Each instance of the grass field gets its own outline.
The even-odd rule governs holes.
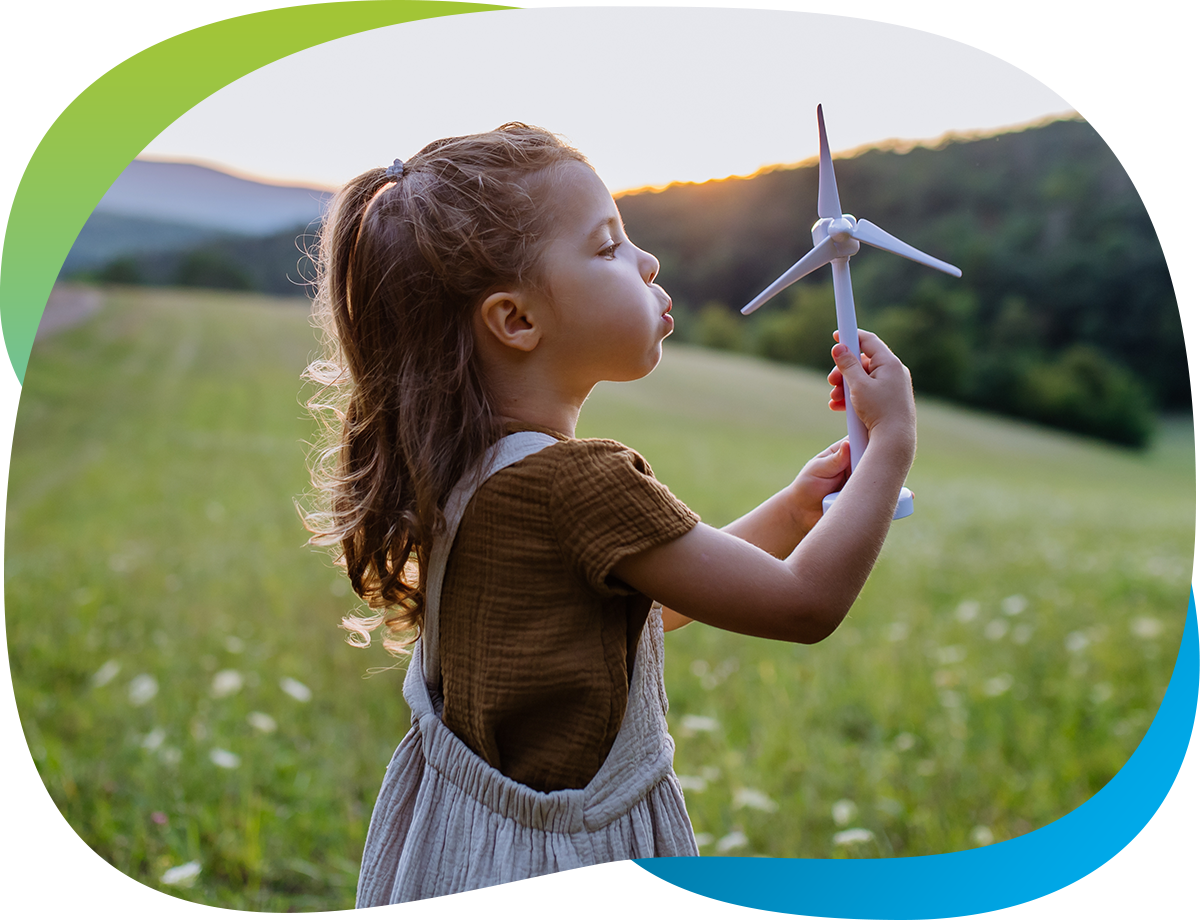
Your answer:
[[[291,501],[306,489],[304,440],[312,436],[297,377],[316,346],[303,301],[116,288],[94,318],[36,344],[19,409],[9,490],[5,571],[8,642],[19,711],[36,766],[64,816],[98,854],[136,879],[186,898],[226,907],[280,911],[349,908],[370,809],[390,753],[408,727],[399,670],[380,650],[349,649],[336,626],[352,599],[326,557],[309,549]],[[882,558],[847,622],[828,640],[811,648],[747,639],[695,624],[668,636],[668,682],[679,772],[704,854],[833,857],[919,855],[982,845],[1041,827],[1088,799],[1122,766],[1149,724],[1169,679],[1186,613],[1194,534],[1194,465],[1191,420],[1164,423],[1154,449],[1140,454],[922,401],[919,456],[908,482],[917,493],[917,514],[894,525]],[[722,525],[788,482],[805,459],[843,433],[820,375],[682,347],[669,347],[661,367],[643,382],[600,387],[585,409],[579,435],[620,438],[646,455],[660,478],[710,523]]]

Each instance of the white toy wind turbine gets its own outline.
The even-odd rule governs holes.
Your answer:
[[[861,242],[959,277],[962,273],[958,268],[922,252],[898,239],[867,220],[857,220],[851,215],[842,213],[821,106],[817,107],[820,147],[818,182],[818,220],[812,227],[813,249],[784,273],[741,310],[742,314],[750,314],[784,289],[824,265],[832,264],[837,322],[840,341],[859,354],[859,340],[848,260],[859,251]],[[848,390],[846,394],[846,412],[851,458],[851,473],[855,469],[867,443],[867,430],[854,411]],[[894,518],[906,517],[913,512],[912,493],[906,488],[902,488]],[[828,510],[839,493],[834,492],[824,498],[824,511]]]

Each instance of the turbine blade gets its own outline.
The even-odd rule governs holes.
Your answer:
[[[822,107],[818,105],[817,113],[819,129],[820,148],[818,182],[818,217],[823,218],[841,218],[842,213],[835,176],[824,123]]]
[[[831,238],[827,237],[785,272],[741,310],[742,315],[748,315],[756,310],[771,298],[806,275],[830,262],[837,256],[835,243]]]
[[[901,256],[944,272],[958,278],[962,276],[962,271],[955,266],[931,256],[900,240],[865,219],[859,219],[851,232],[851,237],[875,247]]]

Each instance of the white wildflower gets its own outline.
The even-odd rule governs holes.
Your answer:
[[[17,811],[17,820],[30,824],[35,824],[50,817],[54,813],[54,809],[48,805],[27,805]]]
[[[834,822],[840,827],[844,827],[852,822],[859,812],[857,806],[852,800],[846,799],[840,799],[834,803],[831,810]]]
[[[166,733],[164,729],[160,728],[156,728],[143,737],[140,746],[147,750],[157,750],[166,739]]]
[[[948,665],[963,662],[967,656],[967,650],[962,646],[947,646],[936,650],[936,657],[939,663],[943,665]]]
[[[1099,705],[1111,699],[1114,693],[1114,689],[1112,684],[1106,682],[1096,683],[1092,689],[1090,696],[1093,703]]]
[[[173,766],[179,764],[182,759],[182,753],[177,747],[169,746],[161,749],[159,753],[159,758],[162,763]]]
[[[695,834],[695,841],[698,849],[712,844],[716,838],[711,834],[702,832]]]
[[[159,688],[157,680],[152,675],[146,674],[139,674],[131,681],[128,688],[128,699],[131,704],[137,706],[145,705],[156,696]]]
[[[1018,615],[1026,610],[1028,606],[1028,601],[1023,595],[1015,594],[1005,598],[1001,601],[1001,608],[1004,614],[1010,616],[1014,616]]]
[[[887,639],[892,642],[899,642],[904,640],[908,637],[910,630],[908,624],[904,622],[898,621],[890,624],[887,634]]]
[[[989,622],[984,630],[984,637],[993,641],[997,641],[1003,638],[1009,632],[1009,626],[1007,621],[996,619]]]
[[[1011,674],[1003,673],[985,681],[983,685],[983,693],[989,697],[996,697],[1004,694],[1013,686],[1014,680]]]
[[[778,810],[778,805],[764,792],[749,788],[739,788],[734,791],[733,802],[733,808],[749,808],[770,813]]]
[[[213,748],[209,753],[210,760],[216,765],[224,769],[235,769],[240,766],[241,760],[237,754],[220,748]]]
[[[722,855],[731,851],[749,845],[749,840],[745,834],[739,830],[735,830],[717,840],[715,848],[717,853]]]
[[[941,704],[944,708],[953,710],[961,706],[961,697],[958,692],[951,690],[943,690],[939,695],[939,699]]]
[[[834,835],[833,842],[835,846],[848,846],[868,843],[874,840],[874,836],[873,832],[865,828],[849,828]]]
[[[243,677],[239,671],[232,669],[226,669],[217,672],[212,679],[210,692],[213,697],[219,698],[235,694],[242,689],[244,682]]]
[[[702,732],[714,732],[718,730],[720,726],[717,720],[711,717],[691,714],[683,715],[681,722],[681,727],[684,734],[690,734]]]
[[[700,776],[678,775],[677,779],[681,788],[686,791],[703,792],[707,789],[708,781],[704,778]]]
[[[896,750],[902,752],[910,750],[917,744],[917,738],[912,733],[906,732],[901,732],[894,740],[893,744]]]
[[[990,828],[986,826],[981,825],[973,828],[970,834],[970,838],[973,844],[977,846],[987,846],[994,842],[994,835]]]
[[[280,688],[288,695],[300,702],[309,702],[312,697],[312,691],[304,684],[290,677],[283,677],[280,682]]]
[[[1090,638],[1083,632],[1079,631],[1075,631],[1068,634],[1065,639],[1065,647],[1068,652],[1073,653],[1077,653],[1083,651],[1090,643]]]
[[[103,664],[91,678],[92,687],[101,687],[109,683],[120,672],[121,666],[116,660],[109,660]]]
[[[1156,885],[1146,882],[1145,884],[1137,885],[1130,888],[1127,895],[1130,903],[1139,904],[1156,904],[1166,900],[1166,889],[1161,885]]]
[[[271,733],[275,731],[277,727],[276,720],[269,715],[261,712],[254,711],[247,714],[247,721],[252,727],[261,732],[266,733]]]
[[[194,882],[201,872],[201,864],[197,861],[193,861],[167,869],[160,878],[161,884],[172,886],[189,886]]]
[[[228,635],[225,639],[223,644],[226,650],[233,654],[241,654],[245,648],[245,643],[241,638],[235,635]]]
[[[965,600],[958,605],[955,615],[960,622],[965,623],[971,622],[977,618],[981,609],[979,602],[972,600]]]
[[[1130,624],[1130,631],[1135,637],[1145,639],[1152,639],[1158,637],[1162,631],[1163,625],[1161,621],[1155,618],[1143,616],[1134,619]]]

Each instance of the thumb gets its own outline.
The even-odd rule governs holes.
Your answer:
[[[839,343],[832,348],[832,356],[837,367],[847,381],[864,379],[867,375],[861,364],[861,358],[853,353],[846,345]]]
[[[828,474],[835,475],[840,472],[849,465],[850,452],[848,439],[842,439],[830,447],[828,454],[823,457],[823,465]]]

